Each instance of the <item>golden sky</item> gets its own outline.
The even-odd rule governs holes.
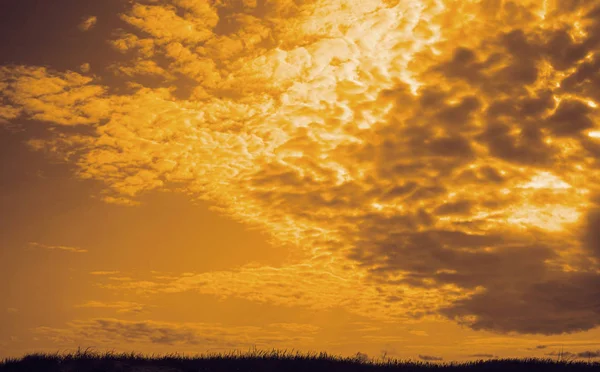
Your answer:
[[[0,357],[84,347],[145,352],[196,352],[280,348],[351,355],[357,352],[401,358],[459,360],[477,357],[544,357],[561,347],[574,353],[600,350],[600,59],[600,0],[277,0],[5,0],[0,3],[0,291]]]

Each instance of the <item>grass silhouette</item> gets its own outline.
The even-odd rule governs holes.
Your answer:
[[[173,354],[145,356],[139,353],[116,353],[112,352],[100,353],[88,349],[79,349],[73,353],[33,353],[20,358],[8,358],[0,362],[0,372],[149,372],[288,372],[312,371],[316,372],[327,371],[353,372],[364,371],[432,371],[436,370],[449,371],[600,371],[600,362],[580,362],[569,360],[535,359],[504,359],[482,360],[460,363],[435,363],[418,361],[390,359],[376,361],[375,359],[366,360],[360,352],[354,357],[343,357],[333,356],[323,352],[311,354],[289,353],[285,350],[258,351],[254,350],[244,354],[237,352],[222,354],[211,354],[192,356]]]

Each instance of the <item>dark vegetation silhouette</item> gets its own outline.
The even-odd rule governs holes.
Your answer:
[[[366,359],[365,354],[359,353],[354,357],[344,357],[333,356],[323,352],[311,354],[289,353],[285,350],[258,351],[254,350],[245,354],[234,352],[227,354],[212,354],[197,356],[189,356],[174,354],[144,356],[138,353],[121,353],[107,352],[103,354],[88,350],[79,349],[73,353],[33,353],[20,358],[10,358],[0,361],[0,372],[156,372],[297,372],[304,371],[311,372],[332,371],[349,372],[368,371],[372,372],[385,371],[558,371],[600,371],[600,362],[578,362],[571,360],[535,359],[504,359],[482,360],[460,363],[435,363],[409,360],[405,361],[388,358],[382,360]]]

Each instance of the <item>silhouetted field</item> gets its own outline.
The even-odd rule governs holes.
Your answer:
[[[295,372],[304,371],[308,372],[333,371],[347,372],[370,371],[433,371],[437,370],[452,371],[600,371],[600,363],[565,361],[546,359],[507,359],[481,360],[464,363],[435,363],[393,360],[389,359],[385,361],[366,360],[360,356],[344,358],[323,353],[315,354],[290,354],[285,351],[256,351],[244,354],[217,354],[192,357],[175,354],[156,356],[146,356],[134,353],[123,353],[119,354],[110,352],[104,354],[80,350],[69,354],[51,354],[33,353],[19,359],[6,359],[0,363],[0,372],[16,371],[21,372],[211,372]]]

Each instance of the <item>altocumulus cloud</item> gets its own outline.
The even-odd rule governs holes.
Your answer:
[[[222,213],[265,229],[276,243],[297,246],[299,261],[280,268],[246,266],[230,272],[213,272],[165,280],[111,284],[114,288],[172,292],[189,290],[284,304],[323,307],[345,305],[356,313],[388,318],[446,317],[475,329],[508,332],[551,334],[588,330],[600,324],[598,214],[600,65],[600,8],[596,2],[571,1],[380,1],[276,1],[259,6],[255,3],[169,1],[149,3],[135,1],[121,17],[124,27],[110,39],[111,45],[130,59],[113,63],[110,71],[128,83],[128,95],[102,83],[97,77],[33,66],[9,66],[0,68],[1,118],[8,121],[20,117],[43,121],[58,128],[51,137],[30,140],[31,147],[76,155],[79,176],[106,183],[105,201],[133,205],[141,192],[183,185],[184,191],[217,203]],[[140,329],[145,338],[195,340],[188,330],[154,336],[151,326],[124,324],[121,330]],[[99,330],[113,329],[114,321],[84,325]],[[292,292],[283,289],[291,278],[299,278]],[[150,76],[162,84],[144,84]],[[88,128],[73,135],[72,126]]]

